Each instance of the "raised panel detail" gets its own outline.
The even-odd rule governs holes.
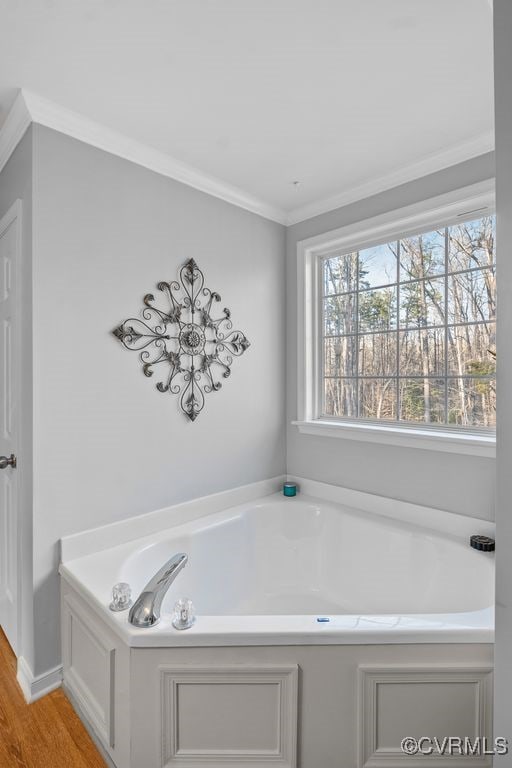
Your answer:
[[[9,319],[5,319],[3,323],[3,339],[2,348],[3,352],[2,367],[2,394],[1,392],[2,402],[3,418],[2,418],[4,437],[6,440],[12,436],[12,412],[13,408],[12,395],[12,327]]]
[[[265,666],[245,666],[193,667],[161,667],[162,755],[162,766],[197,768],[213,765],[228,765],[232,768],[279,766],[293,768],[296,764],[297,716],[297,685],[298,669],[296,665],[283,667]]]
[[[12,261],[16,255],[16,221],[14,218],[8,225],[0,235],[4,241],[5,245],[5,249],[0,258],[1,267],[0,268],[0,276],[1,280],[0,289],[0,302],[7,301],[11,294],[12,290]]]
[[[9,554],[8,521],[9,508],[11,504],[10,498],[11,492],[9,483],[4,479],[3,487],[1,487],[1,495],[2,503],[0,506],[0,596],[0,601],[6,596],[7,576],[9,568],[8,561]]]
[[[474,742],[477,736],[491,738],[491,721],[492,671],[488,668],[431,667],[413,668],[399,666],[386,668],[360,667],[360,696],[359,729],[360,739],[359,768],[409,768],[427,759],[422,755],[407,756],[401,749],[401,742],[405,737],[437,739],[441,742],[446,737],[468,738]],[[467,765],[469,761],[474,768],[489,768],[492,764],[491,758],[485,755],[470,757],[435,753],[428,756],[428,765],[434,768],[448,765],[454,768]]]
[[[12,477],[8,475],[4,480],[4,504],[5,526],[5,546],[2,560],[5,565],[5,588],[4,593],[8,600],[14,602],[15,598],[16,588],[15,559],[13,550],[16,546],[16,528],[14,516],[15,512],[13,502],[13,484]]]
[[[16,531],[15,511],[13,501],[13,482],[12,477],[7,474],[3,479],[3,487],[0,485],[0,492],[2,499],[0,506],[0,546],[1,550],[0,563],[0,599],[6,598],[13,603],[15,599],[16,583],[15,563]]]
[[[64,604],[64,620],[66,624],[65,636],[67,640],[63,652],[66,683],[96,730],[106,743],[114,748],[114,693],[115,650],[102,633],[100,628],[96,623],[91,631],[73,607],[72,598],[66,597]]]

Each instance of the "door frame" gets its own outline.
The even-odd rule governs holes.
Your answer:
[[[14,369],[13,379],[17,390],[17,404],[15,433],[16,445],[15,452],[18,459],[18,465],[16,469],[16,488],[15,543],[16,558],[15,569],[15,616],[16,624],[14,641],[15,645],[14,650],[17,657],[22,656],[22,612],[21,608],[23,579],[22,574],[22,536],[23,524],[21,510],[23,463],[24,452],[22,442],[22,396],[21,392],[22,378],[22,353],[21,346],[22,340],[21,285],[23,250],[22,235],[23,227],[22,200],[17,198],[0,220],[0,237],[14,223],[16,228],[15,243],[15,262],[14,266],[15,274],[14,324],[12,365]]]

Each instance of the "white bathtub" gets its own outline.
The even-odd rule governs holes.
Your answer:
[[[448,532],[439,532],[414,524],[301,496],[289,499],[276,494],[147,537],[72,561],[61,566],[61,574],[102,611],[107,621],[132,646],[145,646],[273,643],[436,642],[486,642],[493,640],[494,556],[471,549],[467,535],[454,527]],[[170,588],[162,607],[162,622],[152,629],[137,629],[128,624],[127,613],[113,614],[108,610],[112,585],[123,580],[131,585],[135,598],[162,564],[178,551],[188,553],[189,563]],[[174,630],[169,615],[176,599],[187,595],[193,600],[198,616],[196,625],[188,631]]]
[[[416,765],[400,751],[400,739],[409,736],[487,736],[491,733],[494,554],[475,551],[468,546],[470,533],[493,534],[491,523],[302,481],[309,494],[287,499],[277,493],[254,499],[254,489],[200,500],[65,540],[61,567],[64,683],[81,716],[92,729],[117,768],[202,768],[214,764],[256,768],[369,768]],[[148,630],[130,626],[127,614],[109,611],[112,584],[128,581],[135,597],[164,562],[177,552],[187,552],[189,561],[164,598],[161,623]],[[189,630],[177,631],[169,619],[174,602],[185,595],[194,601],[198,622]],[[488,768],[490,757],[472,759],[473,768]],[[430,766],[444,765],[445,758],[431,759]]]

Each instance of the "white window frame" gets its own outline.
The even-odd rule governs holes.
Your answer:
[[[437,226],[445,226],[495,212],[495,179],[485,181],[362,221],[301,241],[297,245],[298,305],[297,386],[297,420],[292,422],[302,433],[307,434],[381,443],[489,457],[494,457],[496,452],[495,434],[485,430],[399,423],[334,419],[321,416],[320,373],[321,369],[319,291],[319,262],[321,257],[340,251],[351,252],[422,232]]]

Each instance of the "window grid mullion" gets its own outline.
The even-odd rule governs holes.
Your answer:
[[[427,281],[445,278],[446,271],[451,276],[462,276],[473,273],[491,271],[495,270],[495,265],[487,266],[472,267],[462,270],[449,270],[449,264],[446,264],[444,272],[434,273],[423,278],[416,278],[409,280],[402,280],[400,285],[406,286],[426,280]],[[362,289],[361,293],[379,290],[386,288],[394,287],[396,283],[387,283]],[[341,291],[336,293],[324,294],[324,298],[334,298],[342,296],[348,295],[354,291]]]
[[[325,299],[323,299],[321,305],[319,314],[317,311],[317,320],[322,331],[321,349],[317,350],[316,359],[316,365],[320,361],[322,376],[321,387],[320,392],[316,391],[315,402],[315,408],[318,409],[319,407],[322,414],[326,414],[326,404],[325,391],[326,387],[325,366],[325,354],[326,338],[324,334],[326,326],[325,323]],[[324,294],[325,286],[325,268],[324,263],[320,262],[320,274],[316,273],[316,279],[322,287],[322,294]],[[317,387],[319,386],[318,377],[317,375]]]
[[[359,344],[360,334],[359,311],[359,286],[360,264],[360,253],[358,249],[356,256],[356,301],[355,314],[356,332],[355,337],[356,343],[355,358],[356,370],[355,368],[356,378],[356,390],[355,394],[356,410],[357,417],[360,418],[360,386],[359,379],[360,375],[359,366]]]
[[[396,370],[395,379],[396,393],[395,397],[396,409],[396,422],[400,421],[400,388],[399,384],[400,366],[400,289],[400,255],[401,241],[397,240],[397,255],[396,259],[397,281],[397,306],[396,310],[397,314],[396,319]]]
[[[444,420],[447,425],[448,421],[448,413],[449,409],[448,402],[448,328],[449,326],[448,319],[449,297],[448,299],[449,281],[448,271],[449,267],[449,231],[448,227],[445,227],[445,308],[445,322],[444,335],[445,339],[444,350]]]
[[[439,380],[445,377],[441,374],[437,375],[433,374],[426,376],[422,374],[406,374],[396,377],[392,375],[365,375],[357,377],[354,375],[345,375],[341,376],[337,375],[324,375],[325,379],[355,379],[357,378],[365,380],[370,379],[378,379],[387,380],[391,378],[397,378],[400,380],[407,380],[411,379],[418,380],[428,379],[433,380]],[[459,374],[447,376],[447,378],[488,381],[492,381],[495,377],[495,374]]]
[[[495,319],[486,319],[484,320],[470,321],[446,324],[448,328],[460,328],[471,327],[481,325],[485,326],[496,323]],[[399,330],[403,332],[408,332],[424,330],[443,330],[445,325],[429,325],[425,326],[400,326]],[[374,331],[363,331],[360,335],[382,335],[394,333],[394,331],[384,331],[379,329]],[[359,335],[355,333],[348,333],[344,334],[326,334],[323,338],[341,338]]]

